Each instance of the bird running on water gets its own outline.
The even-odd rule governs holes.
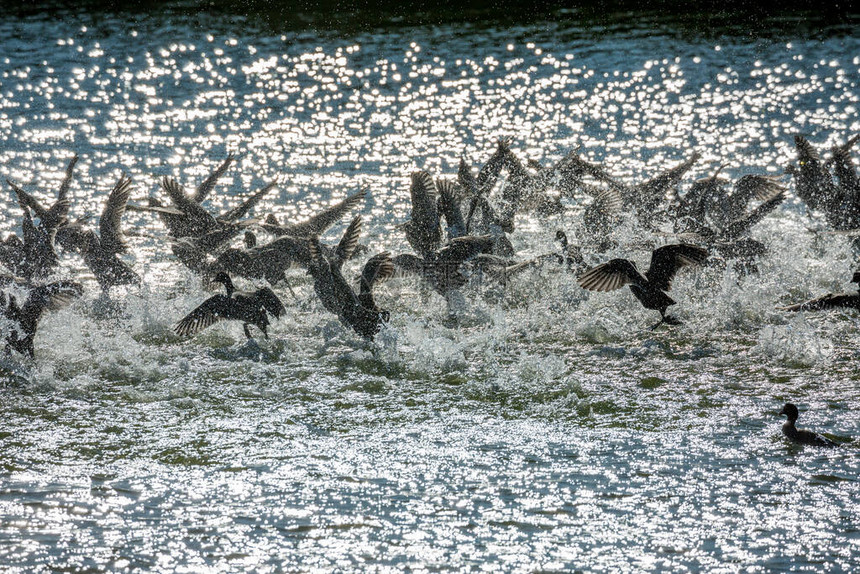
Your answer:
[[[228,274],[222,272],[216,275],[215,281],[224,285],[227,295],[214,295],[205,301],[176,324],[174,330],[177,335],[190,336],[222,320],[237,320],[243,322],[243,331],[248,339],[252,339],[248,325],[254,325],[262,331],[266,340],[268,337],[269,314],[279,319],[285,312],[282,302],[270,288],[265,287],[252,292],[237,292]]]
[[[659,311],[662,319],[651,328],[654,329],[663,323],[678,325],[681,321],[665,313],[666,309],[676,303],[664,292],[670,289],[672,280],[679,269],[686,266],[703,264],[708,255],[708,251],[701,247],[685,244],[676,244],[661,247],[653,251],[650,266],[644,275],[638,271],[634,262],[624,259],[615,259],[586,271],[578,280],[579,285],[588,290],[595,291],[612,291],[628,285],[635,296],[645,308]]]

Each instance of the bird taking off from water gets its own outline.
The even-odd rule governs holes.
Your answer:
[[[673,325],[681,324],[679,320],[666,313],[666,309],[676,302],[665,293],[670,289],[672,280],[679,269],[686,266],[703,264],[708,255],[708,251],[701,247],[685,244],[675,244],[661,247],[653,251],[650,266],[644,275],[638,271],[634,262],[624,259],[615,259],[586,271],[578,280],[579,285],[588,290],[595,291],[614,291],[628,284],[635,296],[645,308],[659,311],[662,319],[651,328],[654,329],[664,322]]]

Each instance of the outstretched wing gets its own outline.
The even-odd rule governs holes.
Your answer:
[[[227,170],[231,164],[234,158],[232,152],[230,152],[224,162],[205,179],[197,188],[192,198],[194,202],[201,203],[214,188],[218,180]]]
[[[362,220],[361,215],[357,215],[351,222],[337,246],[334,253],[335,257],[335,264],[340,266],[351,257],[357,247],[362,225]]]
[[[58,310],[64,307],[83,294],[83,288],[81,284],[70,280],[62,280],[37,287],[31,291],[21,310],[21,315],[35,328],[39,321],[42,314],[45,310]]]
[[[76,153],[71,159],[66,169],[65,176],[58,191],[58,200],[62,200],[66,199],[70,186],[75,166],[79,158]]]
[[[363,269],[360,280],[360,286],[358,298],[360,303],[365,307],[369,309],[375,309],[376,305],[373,299],[372,291],[375,286],[393,276],[395,272],[395,267],[389,252],[383,252],[372,257],[368,260]]]
[[[131,178],[123,174],[118,181],[111,192],[106,203],[100,219],[100,241],[103,248],[110,253],[119,253],[127,250],[126,240],[122,230],[121,221],[126,209],[131,190]]]
[[[48,212],[48,209],[41,205],[37,199],[31,194],[27,192],[11,181],[7,179],[7,183],[16,194],[18,199],[18,202],[26,206],[38,217],[43,220]]]
[[[411,216],[413,221],[422,228],[432,229],[434,226],[438,226],[439,218],[437,208],[437,198],[436,187],[432,177],[427,171],[420,171],[412,174],[411,179],[410,192],[412,207]]]
[[[233,302],[230,297],[219,294],[209,298],[183,318],[175,325],[174,331],[177,335],[184,336],[191,336],[221,320],[230,318],[229,313]]]
[[[770,176],[753,174],[749,174],[740,178],[735,184],[732,195],[738,197],[745,204],[750,200],[754,198],[761,201],[767,200],[779,192],[785,189],[776,176]]]
[[[452,239],[448,245],[438,252],[438,259],[448,264],[459,264],[481,253],[491,253],[496,240],[490,236],[466,236]]]
[[[645,275],[649,282],[658,289],[666,292],[670,289],[672,280],[677,271],[684,266],[702,264],[708,256],[708,251],[701,247],[685,244],[675,244],[661,247],[653,251],[649,269]]]
[[[751,211],[749,215],[736,220],[727,225],[724,231],[723,235],[730,239],[736,238],[742,235],[780,205],[785,199],[785,189],[781,187],[773,195],[760,205]]]
[[[644,283],[644,278],[638,271],[631,261],[624,259],[614,259],[597,266],[583,273],[578,279],[578,284],[588,290],[602,292],[614,291],[630,283]]]
[[[240,205],[226,212],[216,219],[221,222],[234,222],[243,217],[265,197],[270,192],[277,187],[277,182],[271,182],[253,194]]]
[[[465,223],[461,209],[457,198],[460,188],[457,183],[449,180],[437,180],[436,184],[439,195],[437,206],[438,211],[444,216],[448,229],[449,236],[453,238],[461,236],[465,234]]]
[[[308,237],[320,235],[336,223],[349,211],[363,201],[367,193],[367,189],[363,189],[338,203],[315,215],[302,223],[280,227],[269,225],[268,221],[263,227],[275,235],[290,235],[296,237]]]

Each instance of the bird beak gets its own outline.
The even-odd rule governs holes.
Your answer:
[[[784,406],[783,408],[778,415],[779,416],[786,415],[786,412]]]

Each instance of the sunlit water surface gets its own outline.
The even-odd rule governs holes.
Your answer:
[[[684,326],[648,331],[656,316],[638,306],[629,291],[586,294],[567,273],[549,269],[518,277],[503,295],[468,289],[452,319],[442,298],[407,280],[389,281],[377,296],[393,317],[376,343],[367,344],[320,307],[306,276],[297,271],[282,294],[289,310],[268,341],[246,342],[238,324],[220,324],[187,341],[172,335],[171,325],[209,293],[171,257],[160,222],[144,213],[125,215],[134,246],[128,259],[145,278],[142,289],[114,289],[106,302],[89,275],[85,299],[45,318],[36,341],[37,361],[6,358],[0,406],[0,565],[4,572],[95,571],[490,570],[556,571],[585,570],[851,571],[860,568],[860,465],[855,441],[833,452],[792,447],[781,437],[778,411],[787,399],[802,405],[801,423],[839,437],[860,436],[857,313],[787,314],[776,306],[847,287],[856,259],[847,238],[823,235],[793,197],[753,233],[773,247],[756,277],[710,269],[680,274],[672,289]],[[396,226],[407,218],[409,173],[418,168],[452,175],[461,156],[477,165],[490,155],[497,137],[510,136],[519,155],[550,162],[574,146],[627,181],[638,181],[698,150],[704,157],[684,185],[724,162],[729,176],[780,172],[793,157],[792,135],[803,132],[824,149],[859,131],[860,42],[856,37],[686,40],[637,28],[600,34],[550,24],[509,29],[411,28],[348,38],[308,34],[275,35],[239,20],[99,17],[69,15],[63,20],[5,18],[0,25],[0,175],[52,196],[74,151],[81,156],[73,189],[73,214],[96,213],[120,172],[132,174],[138,203],[157,191],[158,178],[170,174],[191,188],[232,150],[238,159],[209,205],[220,210],[251,189],[278,178],[279,190],[255,213],[297,218],[366,185],[369,189],[363,238],[373,252],[409,250]],[[523,258],[552,250],[555,229],[576,229],[582,204],[572,200],[564,216],[520,218],[513,240]],[[627,246],[590,260],[625,254],[646,265],[649,251],[632,236]],[[18,229],[20,210],[3,194],[2,234]],[[66,256],[63,275],[87,274],[81,260]],[[336,241],[343,224],[325,236]]]

